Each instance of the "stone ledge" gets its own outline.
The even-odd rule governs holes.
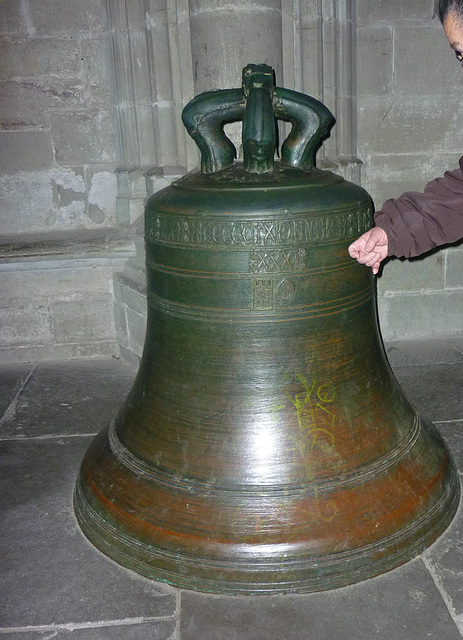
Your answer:
[[[70,360],[120,358],[120,352],[116,340],[110,340],[102,342],[92,342],[77,344],[72,343],[68,344],[57,345],[37,344],[20,346],[18,345],[0,347],[0,364],[15,364],[32,362],[57,361]]]
[[[72,259],[97,257],[116,258],[130,258],[134,252],[134,242],[131,236],[114,229],[103,229],[101,230],[85,230],[58,232],[48,234],[12,235],[0,237],[0,264],[5,263],[67,258]]]

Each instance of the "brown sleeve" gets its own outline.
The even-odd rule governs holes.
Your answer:
[[[459,161],[460,169],[446,172],[443,177],[435,179],[426,185],[423,193],[415,192],[409,192],[402,194],[399,198],[386,201],[380,211],[375,212],[375,223],[386,231],[388,238],[388,255],[394,255],[400,257],[411,257],[420,255],[433,248],[445,244],[455,242],[463,237],[463,157]]]

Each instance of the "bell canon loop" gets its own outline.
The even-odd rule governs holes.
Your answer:
[[[82,530],[94,545],[115,561],[146,576],[183,588],[219,593],[262,594],[315,591],[340,587],[386,572],[419,554],[447,528],[457,508],[460,494],[458,476],[451,456],[437,429],[414,409],[400,388],[387,362],[378,327],[374,281],[370,271],[348,257],[347,245],[372,225],[372,202],[365,190],[315,166],[315,154],[334,122],[327,107],[311,97],[275,86],[273,70],[265,65],[248,65],[243,71],[243,87],[200,94],[184,108],[183,122],[201,151],[201,172],[192,172],[148,199],[145,218],[148,319],[143,358],[132,390],[111,424],[96,437],[83,460],[74,495],[75,512]],[[236,149],[223,131],[225,123],[243,120],[243,162],[236,161]],[[290,134],[278,150],[277,119],[292,123]]]

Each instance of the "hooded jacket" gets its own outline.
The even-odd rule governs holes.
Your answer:
[[[399,257],[412,257],[420,255],[440,245],[456,242],[463,237],[463,156],[459,162],[460,168],[455,170],[446,172],[443,177],[435,179],[427,184],[423,193],[415,192],[406,192],[398,198],[386,201],[380,210],[375,213],[374,217],[376,225],[384,229],[388,237],[388,255],[393,255]]]

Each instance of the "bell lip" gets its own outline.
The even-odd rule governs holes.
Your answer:
[[[438,539],[452,522],[460,502],[460,482],[456,466],[444,440],[440,439],[444,458],[439,465],[443,474],[440,489],[426,508],[414,519],[405,518],[397,528],[378,538],[366,539],[360,545],[340,549],[334,544],[325,548],[315,546],[305,539],[250,542],[245,538],[234,541],[197,537],[197,544],[184,546],[181,537],[166,544],[167,538],[156,541],[134,535],[103,509],[103,502],[93,500],[92,483],[88,483],[84,462],[74,490],[74,513],[82,532],[95,547],[112,560],[125,567],[151,579],[167,583],[175,587],[219,594],[260,595],[313,592],[339,588],[365,580],[387,572],[413,559]],[[106,428],[94,439],[106,439]]]
[[[265,557],[264,553],[260,560],[231,563],[219,560],[209,561],[205,558],[182,555],[144,544],[121,533],[95,512],[84,496],[80,481],[76,485],[73,498],[75,516],[83,534],[103,554],[124,567],[150,579],[168,584],[176,588],[221,595],[282,595],[292,593],[310,593],[341,588],[384,574],[414,559],[434,543],[451,524],[458,509],[461,495],[460,483],[454,462],[450,459],[450,475],[447,487],[439,502],[431,512],[425,512],[419,520],[387,537],[357,549],[317,556],[306,553],[288,561],[279,554],[280,561],[276,563],[274,557]],[[409,528],[416,533],[410,540],[405,539]],[[402,536],[406,545],[399,545]]]

